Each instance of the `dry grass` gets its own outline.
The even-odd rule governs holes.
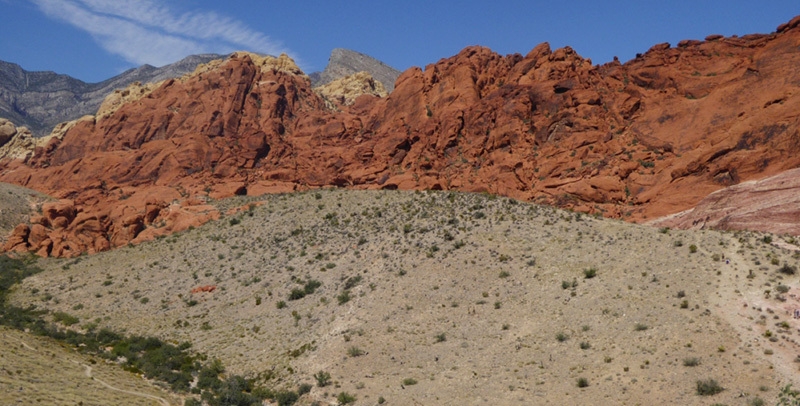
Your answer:
[[[765,286],[787,285],[796,293],[797,279],[780,276],[766,256],[797,265],[793,252],[762,243],[755,235],[696,231],[667,231],[586,216],[484,195],[437,192],[424,193],[332,190],[262,197],[264,204],[193,230],[145,244],[78,259],[41,261],[46,271],[28,279],[13,295],[13,301],[67,313],[81,319],[76,327],[91,322],[136,334],[154,334],[171,341],[191,341],[196,349],[223,360],[230,371],[267,379],[275,387],[295,388],[300,383],[314,384],[314,373],[331,373],[331,387],[314,387],[304,401],[335,402],[336,394],[343,391],[357,396],[357,404],[374,404],[380,396],[393,404],[473,404],[484,403],[591,404],[601,400],[613,404],[704,404],[710,399],[696,395],[697,380],[714,379],[727,390],[711,397],[714,403],[740,404],[738,393],[758,393],[762,386],[774,388],[795,377],[796,322],[778,309],[787,302],[763,298]],[[777,343],[758,337],[781,320],[790,323]],[[311,293],[292,301],[289,295],[312,280],[323,283]],[[192,288],[215,284],[215,292],[191,294]],[[682,360],[693,357],[703,360],[696,367],[685,367]],[[223,202],[230,207],[247,204],[241,199]],[[557,331],[570,337],[562,342],[554,338]],[[406,378],[415,378],[417,385],[402,385]],[[585,269],[597,270],[593,278],[586,278]],[[575,383],[582,378],[591,384],[579,388]],[[776,393],[759,393],[770,402]],[[711,258],[722,254],[731,264]],[[347,355],[354,347],[364,354]],[[766,266],[755,266],[753,256]],[[776,355],[763,354],[768,346]]]
[[[104,364],[102,360],[96,360],[78,353],[49,339],[34,336],[0,326],[0,404],[7,405],[17,404],[66,405],[162,405],[160,401],[140,395],[134,395],[113,390],[101,384],[98,379],[116,388],[164,399],[171,404],[177,405],[182,404],[180,399],[155,387],[146,381],[113,365]],[[91,365],[93,379],[86,375],[85,365]]]

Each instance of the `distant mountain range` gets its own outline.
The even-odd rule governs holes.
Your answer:
[[[125,87],[132,82],[155,82],[192,72],[199,65],[224,56],[216,54],[191,55],[175,63],[158,68],[146,65],[131,69],[119,75],[98,83],[88,83],[64,74],[58,74],[50,71],[36,72],[26,71],[16,64],[0,60],[0,117],[7,118],[19,126],[27,126],[35,136],[47,135],[56,124],[75,119],[87,114],[94,114],[106,96],[114,90]]]
[[[18,126],[28,127],[34,136],[42,136],[47,134],[59,123],[76,119],[87,114],[94,114],[107,95],[134,82],[156,82],[190,73],[199,65],[226,56],[215,54],[191,55],[175,63],[158,68],[146,65],[131,69],[119,75],[98,83],[87,83],[67,75],[48,71],[37,72],[27,71],[18,65],[10,62],[0,61],[0,117],[8,119]],[[354,51],[343,49],[334,49],[324,71],[310,74],[312,86],[319,86],[360,71],[367,71],[389,91],[393,90],[394,82],[401,72],[373,58]]]

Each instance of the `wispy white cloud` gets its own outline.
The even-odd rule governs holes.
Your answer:
[[[117,55],[134,64],[148,64],[160,66],[174,62],[190,54],[211,53],[227,53],[237,50],[243,50],[276,55],[282,53],[292,54],[279,43],[271,39],[267,35],[251,29],[241,22],[211,11],[194,11],[179,13],[162,4],[149,0],[31,0],[43,12],[50,17],[62,20],[90,34],[107,51]]]

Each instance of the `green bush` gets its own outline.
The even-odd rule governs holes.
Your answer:
[[[585,279],[590,279],[595,277],[597,273],[597,269],[595,268],[588,268],[590,269],[586,269],[582,272],[584,273]]]
[[[80,322],[79,318],[70,315],[64,312],[54,312],[53,317],[54,321],[61,323],[66,326],[70,326],[76,324]]]
[[[692,357],[690,358],[684,358],[683,363],[684,366],[691,367],[698,366],[700,363],[700,359],[696,357]]]
[[[330,373],[323,371],[319,371],[318,373],[314,374],[314,377],[319,387],[324,387],[330,384],[331,380],[331,376]]]
[[[589,382],[587,378],[583,377],[581,377],[577,379],[577,387],[582,388],[588,387],[589,386]]]
[[[791,389],[791,384],[789,384],[782,388],[779,396],[779,400],[776,406],[800,406],[800,391],[795,391]]]
[[[288,299],[288,300],[292,301],[297,300],[304,298],[306,294],[305,290],[298,288],[294,288],[290,293]]]
[[[562,342],[566,341],[569,337],[568,335],[562,332],[560,332],[556,334],[556,337],[557,341]]]
[[[356,346],[350,346],[347,351],[348,355],[352,357],[356,357],[361,356],[365,354],[365,352],[358,347]]]
[[[339,305],[345,304],[345,303],[349,302],[351,298],[349,290],[346,290],[337,295],[337,300]]]
[[[349,290],[358,285],[362,280],[362,276],[360,275],[355,275],[357,276],[350,277],[345,281],[344,290]]]
[[[418,382],[416,379],[412,378],[406,378],[402,381],[403,385],[409,386],[417,384]]]
[[[305,283],[303,290],[306,294],[313,294],[316,290],[318,287],[322,286],[322,282],[312,279]]]
[[[297,402],[299,398],[299,393],[292,391],[281,391],[274,394],[274,399],[279,406],[290,406]]]
[[[709,396],[717,394],[723,391],[725,389],[717,383],[714,379],[708,379],[704,380],[698,380],[696,383],[696,391],[698,395],[705,396]]]
[[[356,401],[356,397],[346,392],[342,392],[338,394],[337,399],[337,400],[341,406],[342,405],[353,403]]]
[[[778,272],[788,275],[794,275],[797,271],[796,267],[792,266],[790,266],[786,263],[784,263],[784,265],[778,269]]]

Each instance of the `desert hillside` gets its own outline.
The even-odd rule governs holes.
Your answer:
[[[155,241],[72,259],[41,259],[45,271],[26,279],[12,294],[13,303],[62,312],[79,319],[73,327],[92,325],[135,334],[154,335],[171,342],[191,341],[194,349],[222,360],[232,373],[241,373],[273,387],[295,388],[303,382],[314,386],[299,404],[335,404],[342,391],[355,397],[357,405],[384,404],[597,404],[710,404],[745,405],[775,401],[780,386],[797,382],[798,321],[790,315],[798,303],[798,242],[794,238],[748,232],[686,231],[654,228],[531,204],[493,195],[450,192],[356,191],[333,189],[300,193],[233,198],[217,203],[223,218]],[[698,383],[712,379],[725,390],[712,395],[698,395]],[[318,387],[314,374],[330,373],[330,386]]]

